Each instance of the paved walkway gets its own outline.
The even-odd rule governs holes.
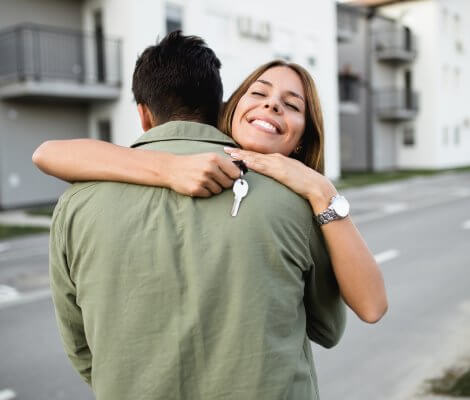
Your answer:
[[[0,224],[7,225],[31,226],[38,227],[50,227],[51,223],[51,218],[46,216],[35,216],[27,214],[25,211],[17,210],[13,211],[0,211]]]

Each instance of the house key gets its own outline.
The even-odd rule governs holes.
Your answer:
[[[237,215],[240,204],[243,198],[247,195],[249,187],[247,181],[241,178],[238,178],[234,183],[233,188],[234,196],[234,200],[231,214],[233,218]]]

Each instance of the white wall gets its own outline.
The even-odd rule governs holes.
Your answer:
[[[155,43],[157,36],[165,36],[165,7],[167,3],[180,4],[184,9],[184,33],[202,36],[213,49],[222,61],[222,76],[226,98],[252,70],[261,64],[280,55],[289,55],[292,61],[300,63],[311,72],[318,86],[325,120],[326,144],[326,168],[328,176],[335,178],[339,175],[339,148],[337,82],[336,21],[336,8],[333,0],[314,2],[307,0],[296,0],[272,3],[266,0],[253,1],[241,0],[237,2],[226,0],[195,0],[189,1],[173,0],[166,2],[159,0],[143,0],[136,2],[121,0],[89,0],[85,3],[84,26],[90,30],[90,16],[93,9],[103,3],[105,33],[123,38],[123,88],[120,101],[108,106],[93,107],[89,125],[94,126],[97,118],[110,113],[113,125],[113,139],[117,144],[130,145],[141,132],[139,127],[131,92],[131,78],[137,56],[146,46]],[[271,26],[271,38],[265,41],[240,36],[238,28],[239,18],[251,18],[255,29],[265,22]],[[315,59],[315,65],[308,64],[311,58]]]
[[[399,167],[404,168],[440,168],[461,166],[470,164],[470,95],[470,72],[468,67],[470,63],[470,3],[466,0],[427,0],[425,1],[413,1],[381,7],[381,12],[392,17],[401,19],[403,23],[411,28],[418,38],[418,56],[413,68],[414,85],[420,96],[420,109],[415,122],[416,130],[416,146],[407,148],[399,143]],[[456,47],[457,40],[462,43],[463,52],[457,52]],[[455,132],[458,128],[460,139],[456,144]],[[443,133],[447,130],[449,136],[446,142]],[[454,23],[456,15],[460,23]]]
[[[469,69],[470,63],[470,3],[465,0],[440,0],[437,9],[438,16],[439,46],[440,51],[438,92],[439,106],[439,163],[440,167],[450,167],[470,164],[470,73]],[[448,137],[445,141],[444,133],[447,129]],[[457,130],[459,138],[455,138]],[[459,51],[460,45],[463,51]]]

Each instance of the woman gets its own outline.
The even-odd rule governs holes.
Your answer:
[[[313,214],[317,215],[327,209],[333,196],[338,195],[335,187],[323,174],[323,124],[320,104],[314,83],[308,72],[299,65],[280,61],[274,61],[257,68],[231,96],[226,105],[220,124],[220,129],[232,137],[243,149],[225,148],[226,152],[236,159],[242,159],[250,169],[275,179],[309,201]],[[182,194],[203,197],[208,197],[232,186],[239,173],[229,159],[216,154],[179,155],[137,149],[131,149],[90,139],[51,141],[43,143],[33,155],[33,161],[44,172],[68,181],[107,180],[168,187]],[[383,316],[388,307],[382,274],[351,218],[347,217],[321,226],[342,296],[347,305],[365,322],[375,323]]]

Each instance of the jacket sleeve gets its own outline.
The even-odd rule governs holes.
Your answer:
[[[346,320],[346,312],[345,305],[341,298],[338,285],[331,264],[330,258],[324,242],[323,236],[318,226],[313,225],[310,237],[310,248],[313,261],[313,265],[305,275],[305,283],[304,302],[307,320],[307,334],[309,339],[322,346],[328,348],[335,346],[341,338],[344,332]]]
[[[64,232],[65,210],[60,200],[53,215],[50,237],[50,263],[49,268],[52,294],[56,315],[56,319],[66,353],[74,367],[85,381],[91,386],[91,377],[92,355],[86,339],[81,309],[76,302],[76,287],[71,277],[67,259]]]

